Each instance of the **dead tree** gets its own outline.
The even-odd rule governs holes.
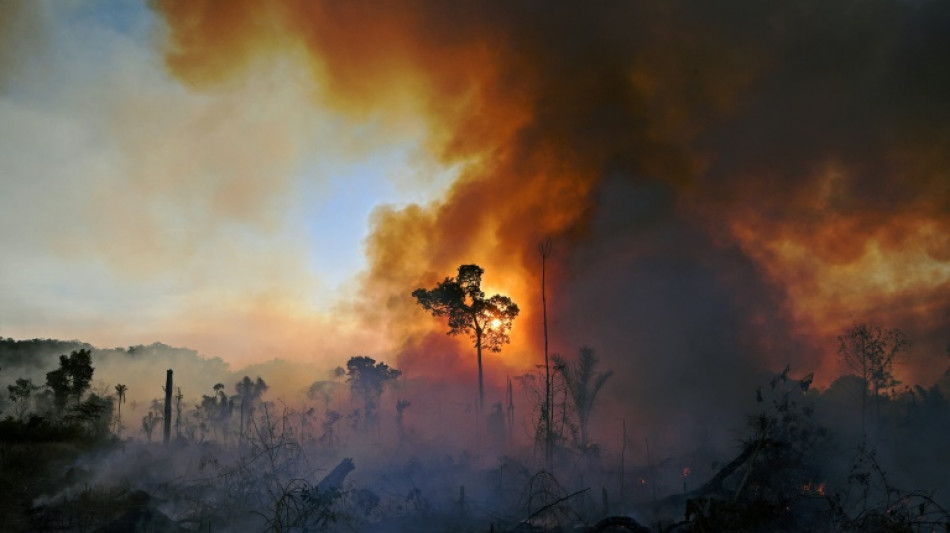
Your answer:
[[[163,430],[163,442],[166,446],[170,441],[172,402],[173,374],[173,369],[167,369],[166,384],[164,388],[165,394]]]
[[[175,397],[176,402],[175,403],[176,417],[175,421],[176,429],[176,440],[181,440],[181,423],[182,405],[183,395],[180,387],[178,387]]]
[[[538,245],[538,249],[541,260],[541,290],[544,345],[545,391],[545,395],[543,407],[544,441],[545,465],[548,470],[553,469],[553,459],[554,437],[552,429],[551,413],[552,407],[552,393],[549,357],[548,334],[548,326],[546,308],[546,260],[551,252],[551,244],[549,240]]]

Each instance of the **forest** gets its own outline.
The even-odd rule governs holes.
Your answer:
[[[924,532],[950,529],[946,490],[950,472],[946,431],[950,416],[950,370],[931,387],[899,383],[893,373],[910,341],[900,330],[857,322],[839,335],[837,354],[850,371],[822,390],[813,386],[814,374],[786,367],[749,386],[745,424],[729,429],[730,445],[718,448],[712,439],[658,449],[637,427],[602,419],[601,389],[615,377],[587,345],[571,356],[553,354],[549,364],[508,380],[499,391],[505,399],[483,410],[479,398],[459,404],[436,381],[407,379],[400,370],[368,356],[353,356],[300,391],[280,390],[265,376],[231,374],[192,351],[157,345],[104,350],[80,342],[0,339],[0,379],[5,386],[0,425],[0,498],[6,531],[91,531],[322,531],[627,531],[684,532],[731,531]],[[133,368],[145,358],[147,371],[135,385],[97,379],[97,368]],[[157,395],[148,402],[126,401],[144,383]],[[439,295],[465,282],[461,274],[427,293]],[[480,294],[465,291],[456,301],[474,306]],[[415,412],[428,402],[437,402],[439,415]],[[506,301],[509,318],[517,316],[517,307]],[[646,455],[632,452],[637,443],[645,443]],[[196,380],[205,384],[195,392],[185,389]],[[414,293],[424,307],[426,291]]]
[[[122,533],[397,532],[440,533],[950,533],[950,0],[659,1],[612,2],[295,0],[2,0],[0,9],[0,532]]]

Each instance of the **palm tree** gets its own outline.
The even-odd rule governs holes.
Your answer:
[[[245,419],[250,417],[255,406],[259,401],[263,393],[269,388],[262,378],[258,377],[256,381],[252,381],[248,376],[244,376],[244,378],[236,384],[236,390],[241,402],[240,407],[241,411],[240,434],[244,435]]]
[[[115,390],[117,394],[117,410],[116,429],[117,434],[121,427],[121,404],[126,402],[126,398],[127,386],[123,384],[115,384]]]
[[[585,454],[589,446],[589,438],[588,427],[595,400],[602,387],[613,374],[613,370],[596,371],[598,360],[594,354],[593,349],[585,346],[580,349],[580,358],[575,362],[571,364],[558,355],[554,356],[555,369],[561,373],[579,422],[579,447]]]

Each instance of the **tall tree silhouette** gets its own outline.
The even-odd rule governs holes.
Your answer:
[[[240,424],[240,433],[243,437],[246,422],[252,414],[254,407],[259,401],[262,395],[269,387],[261,377],[257,377],[256,381],[252,381],[247,375],[234,386],[240,399],[240,413],[241,417]]]
[[[147,438],[147,442],[150,443],[151,441],[153,431],[155,426],[162,418],[161,416],[156,414],[153,410],[150,410],[146,416],[142,418],[142,428],[144,433],[145,431]]]
[[[364,413],[363,424],[366,429],[376,425],[378,418],[377,414],[380,398],[386,383],[399,377],[402,373],[398,370],[390,367],[384,362],[377,362],[372,358],[365,356],[354,356],[349,359],[346,365],[347,371],[347,380],[350,384],[352,394],[364,403]]]
[[[892,388],[898,384],[893,374],[893,366],[900,353],[906,349],[909,344],[907,337],[900,329],[883,329],[877,325],[865,322],[852,324],[839,338],[838,352],[844,363],[854,371],[862,380],[861,403],[861,423],[863,439],[867,440],[867,399],[869,388],[873,393],[875,413],[874,421],[876,425],[879,421],[880,413],[879,402],[881,391]]]
[[[552,386],[549,356],[549,349],[546,288],[546,260],[550,255],[552,248],[550,240],[539,243],[538,249],[541,260],[541,290],[544,345],[545,391],[543,407],[545,462],[546,467],[549,471],[553,469],[553,459],[554,437],[552,429]]]
[[[91,352],[87,349],[81,349],[71,352],[68,358],[65,354],[60,356],[60,367],[56,370],[47,373],[46,377],[47,385],[53,392],[56,405],[61,411],[65,408],[69,398],[74,397],[77,405],[80,403],[83,393],[89,388],[94,369],[91,363]]]
[[[117,408],[116,429],[117,433],[121,428],[121,406],[126,400],[126,394],[128,387],[123,384],[115,384],[115,389],[117,396]]]
[[[39,389],[30,379],[18,378],[14,384],[8,385],[9,398],[13,403],[17,418],[22,419],[26,411],[29,409],[32,393]]]
[[[480,287],[483,269],[477,265],[471,264],[459,266],[457,278],[446,278],[431,290],[420,288],[412,292],[418,303],[435,317],[448,317],[449,335],[468,334],[473,341],[477,355],[479,396],[479,410],[483,412],[484,398],[482,349],[486,348],[493,352],[500,352],[502,345],[510,342],[509,333],[514,319],[519,314],[519,308],[509,297],[498,294],[486,298]]]

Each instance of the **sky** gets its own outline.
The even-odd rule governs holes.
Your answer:
[[[837,336],[856,321],[905,330],[913,343],[897,372],[905,383],[931,383],[946,369],[950,330],[950,139],[950,7],[938,0],[635,2],[597,4],[415,1],[403,3],[238,0],[45,2],[3,0],[0,35],[0,335],[18,338],[75,338],[105,347],[164,341],[242,366],[276,357],[336,366],[357,353],[392,361],[408,374],[469,380],[474,363],[470,346],[416,306],[409,294],[455,274],[459,264],[483,265],[485,292],[509,294],[521,307],[510,346],[488,361],[489,383],[533,369],[542,355],[539,242],[551,240],[547,283],[552,348],[567,355],[588,344],[618,373],[613,394],[631,401],[684,405],[714,390],[726,404],[756,376],[788,366],[826,386],[844,371],[836,354]]]
[[[315,347],[300,355],[302,340],[284,348],[266,337],[306,337],[307,322],[333,321],[333,310],[352,288],[355,273],[366,268],[362,245],[375,207],[432,201],[451,179],[451,167],[428,162],[412,124],[385,125],[372,116],[355,122],[316,102],[295,64],[277,62],[253,79],[211,92],[192,91],[169,74],[163,65],[160,18],[144,4],[121,2],[5,2],[4,51],[0,111],[3,265],[0,334],[10,337],[78,338],[103,346],[120,346],[159,341],[195,346],[240,364],[271,356],[323,356]],[[249,327],[261,330],[251,336],[238,333]]]

